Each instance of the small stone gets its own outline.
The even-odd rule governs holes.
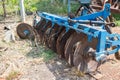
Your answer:
[[[20,78],[22,79],[18,79],[21,80],[30,80],[27,78]]]
[[[5,33],[4,41],[6,42],[15,41],[15,37],[14,33],[12,29],[8,30],[6,30]]]
[[[68,68],[63,70],[66,72],[70,71],[70,69]]]
[[[57,61],[56,63],[59,65],[62,65],[62,63]]]

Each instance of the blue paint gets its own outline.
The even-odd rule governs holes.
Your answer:
[[[65,27],[66,31],[66,32],[70,30],[71,29],[75,30],[76,32],[81,33],[79,32],[86,34],[88,37],[88,41],[92,41],[93,38],[97,38],[98,39],[98,43],[97,45],[95,55],[96,53],[96,60],[99,61],[105,56],[112,54],[114,54],[119,51],[120,47],[120,35],[118,34],[110,34],[106,31],[104,27],[105,27],[105,24],[104,23],[106,19],[110,14],[110,4],[106,4],[103,11],[102,9],[101,11],[89,14],[87,14],[86,8],[84,11],[82,16],[75,17],[74,19],[70,19],[76,22],[70,22],[67,20],[71,20],[67,17],[57,16],[58,15],[50,14],[45,12],[39,13],[37,14],[42,18],[48,20],[46,21],[50,21],[52,22],[52,26],[53,28],[54,24],[57,24],[61,26],[61,27]],[[106,48],[109,48],[114,46],[115,46],[117,47],[113,50],[106,50]],[[87,25],[89,24],[85,22],[89,22],[90,20],[91,24],[92,22],[96,22],[94,24],[96,23],[97,25],[98,26],[92,24],[90,25]],[[103,20],[96,21],[96,17],[97,18],[99,17],[103,17]],[[114,40],[115,36],[118,39]],[[25,31],[25,34],[27,34],[29,33]],[[70,3],[69,1],[71,0],[68,0],[68,3]],[[70,10],[69,8],[68,11]],[[47,25],[47,22],[46,23]],[[102,23],[104,24],[101,24]]]
[[[24,33],[26,35],[30,34],[30,31],[28,30],[24,30],[23,34]]]

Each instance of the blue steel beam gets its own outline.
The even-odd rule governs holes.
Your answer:
[[[103,17],[104,20],[106,20],[106,19],[110,14],[110,4],[106,4],[104,10],[100,11],[101,12],[96,12],[91,14],[80,16],[76,18],[73,19],[75,20],[93,20],[97,18],[98,17]]]
[[[95,53],[96,55],[96,61],[100,61],[105,57],[108,55],[114,54],[120,50],[120,46],[116,47],[115,49],[111,50],[107,51],[109,50],[106,50],[101,52],[97,52]]]

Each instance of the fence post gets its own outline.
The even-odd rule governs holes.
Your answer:
[[[20,10],[21,18],[22,22],[25,22],[25,11],[24,4],[24,0],[20,0]]]

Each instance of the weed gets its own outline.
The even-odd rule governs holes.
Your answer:
[[[46,62],[56,57],[56,54],[51,50],[47,48],[47,49],[42,46],[37,47],[39,48],[32,48],[32,50],[30,52],[26,54],[27,57],[38,58],[44,58],[42,59]]]
[[[111,14],[114,16],[115,20],[115,22],[116,26],[120,26],[120,15],[118,14]]]
[[[48,61],[54,58],[56,55],[52,50],[43,50],[45,51],[41,53],[43,54],[41,54],[44,60],[44,61]]]
[[[20,75],[20,73],[16,71],[12,71],[6,78],[6,80],[12,80],[16,78]]]

